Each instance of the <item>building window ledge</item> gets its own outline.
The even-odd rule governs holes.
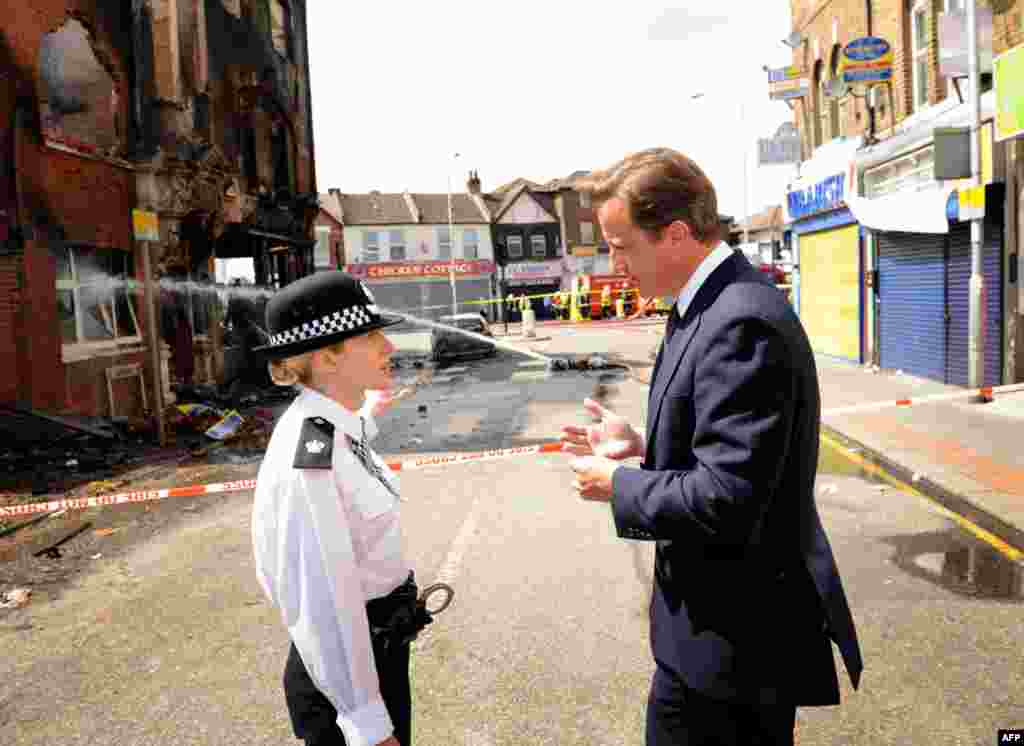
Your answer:
[[[114,341],[70,344],[62,344],[62,362],[66,364],[80,362],[92,359],[136,353],[144,350],[140,337],[132,337]]]

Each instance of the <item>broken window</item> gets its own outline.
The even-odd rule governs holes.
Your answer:
[[[44,134],[73,146],[109,152],[118,146],[120,136],[118,96],[113,78],[99,61],[92,47],[89,31],[77,19],[69,18],[59,30],[44,35],[39,54],[39,85],[40,115]]]
[[[133,278],[133,258],[130,253],[114,249],[103,250],[84,247],[70,247],[63,249],[57,260],[57,301],[62,340],[65,344],[106,341],[139,337],[135,293],[130,285]]]

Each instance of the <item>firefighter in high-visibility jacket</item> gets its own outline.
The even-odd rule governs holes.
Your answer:
[[[606,319],[610,317],[612,312],[611,307],[612,302],[611,299],[611,285],[605,285],[601,292],[601,297],[602,319]]]

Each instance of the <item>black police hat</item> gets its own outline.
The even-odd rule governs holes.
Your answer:
[[[313,274],[287,285],[272,297],[266,306],[266,320],[269,344],[254,349],[268,359],[280,359],[319,349],[348,338],[400,323],[402,318],[382,315],[371,293],[364,283],[342,271],[332,270]]]

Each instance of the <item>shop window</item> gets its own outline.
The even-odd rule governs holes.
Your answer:
[[[838,97],[834,95],[828,98],[829,131],[832,138],[844,136],[843,125],[840,106],[840,101]],[[842,51],[842,47],[838,44],[833,46],[830,65],[830,80],[835,81],[840,75],[839,64]]]
[[[115,249],[107,250],[72,247],[63,249],[57,261],[57,295],[58,315],[63,344],[74,344],[139,339],[136,291],[133,286],[133,254]]]
[[[379,232],[375,231],[365,231],[363,237],[363,256],[362,258],[364,263],[375,263],[379,261]]]
[[[534,234],[530,236],[531,246],[531,255],[535,258],[545,258],[547,255],[547,245],[546,236],[543,234]]]
[[[447,260],[452,258],[452,248],[451,233],[449,227],[439,227],[437,230],[438,256],[440,259]]]
[[[69,145],[107,154],[116,148],[120,139],[119,106],[115,83],[111,75],[100,62],[92,47],[89,32],[78,20],[71,18],[57,31],[43,35],[39,55],[39,94],[41,125],[45,136],[64,142]]]
[[[510,235],[506,237],[507,255],[509,259],[519,259],[523,258],[523,241],[521,236],[517,235]]]
[[[463,251],[465,259],[479,259],[479,231],[476,229],[465,229],[463,233]]]
[[[389,253],[391,261],[406,261],[406,247],[404,231],[400,230],[391,230],[389,233]]]

